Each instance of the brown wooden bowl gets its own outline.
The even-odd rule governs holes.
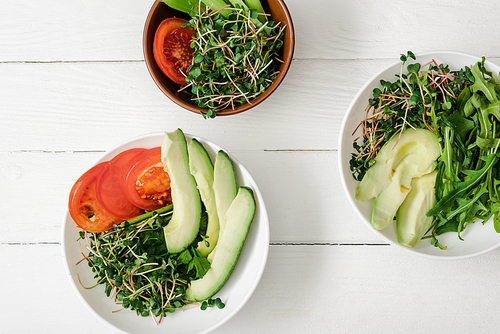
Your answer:
[[[181,86],[175,83],[164,75],[154,60],[153,51],[153,43],[156,30],[160,23],[165,19],[172,17],[178,17],[189,19],[188,15],[170,8],[160,0],[156,0],[152,6],[146,20],[143,35],[143,50],[145,62],[149,72],[155,83],[165,95],[178,105],[195,113],[206,112],[209,110],[200,108],[190,100],[191,96],[187,93],[183,92],[178,92]],[[294,51],[295,41],[294,30],[291,16],[283,0],[261,0],[262,5],[266,13],[270,14],[272,20],[286,25],[284,39],[284,43],[281,53],[283,62],[280,67],[280,72],[268,89],[264,92],[248,103],[217,111],[217,116],[234,115],[247,110],[259,104],[272,94],[281,83],[287,73],[291,63]]]

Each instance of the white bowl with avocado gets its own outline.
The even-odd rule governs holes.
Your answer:
[[[116,301],[106,296],[103,284],[90,289],[83,288],[95,284],[94,274],[85,261],[82,261],[82,245],[78,235],[81,229],[77,227],[67,210],[63,219],[62,242],[63,260],[68,277],[79,298],[96,317],[115,329],[124,333],[207,333],[214,330],[223,324],[239,312],[250,298],[258,285],[266,265],[269,247],[269,226],[267,213],[264,201],[256,183],[248,171],[231,154],[226,152],[226,156],[230,159],[234,168],[234,174],[237,185],[243,188],[247,187],[252,190],[255,201],[255,213],[247,235],[236,263],[231,272],[229,278],[213,298],[219,297],[225,304],[224,309],[212,308],[202,310],[194,304],[183,310],[179,310],[163,318],[160,324],[156,325],[150,317],[138,317],[135,312],[128,309],[117,312],[120,308]],[[106,151],[94,164],[108,160],[121,152],[135,147],[150,148],[160,146],[164,140],[164,133],[153,133],[128,140]],[[203,145],[210,158],[214,160],[222,148],[211,142],[199,137],[186,134],[187,142],[194,140]]]
[[[359,183],[352,175],[350,167],[351,156],[355,151],[352,143],[359,134],[353,135],[360,122],[366,117],[366,108],[373,93],[373,88],[381,88],[381,80],[393,82],[397,79],[395,75],[401,72],[401,61],[398,61],[376,73],[357,93],[348,108],[341,127],[339,141],[339,170],[344,190],[352,206],[365,225],[383,240],[402,250],[426,257],[437,259],[462,259],[483,254],[500,246],[500,234],[495,232],[491,219],[484,224],[480,221],[468,225],[461,234],[463,241],[459,239],[458,234],[451,232],[440,235],[438,240],[441,245],[446,246],[445,250],[432,246],[430,238],[425,238],[419,241],[412,247],[402,245],[398,240],[398,233],[395,222],[382,229],[377,229],[372,226],[372,216],[374,212],[374,199],[362,200],[357,199],[356,193]],[[417,54],[415,60],[408,60],[405,66],[416,62],[424,64],[434,60],[439,64],[448,64],[451,70],[458,70],[466,66],[471,66],[480,61],[481,57],[450,51],[442,51]],[[486,60],[485,64],[486,68],[494,73],[494,77],[498,80],[498,75],[500,67]],[[412,213],[406,217],[412,216]]]

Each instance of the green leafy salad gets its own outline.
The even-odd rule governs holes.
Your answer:
[[[129,308],[141,316],[150,316],[156,321],[188,304],[184,297],[190,281],[203,277],[210,267],[209,261],[201,255],[195,244],[191,245],[181,253],[175,254],[168,253],[163,230],[172,217],[173,206],[170,205],[156,211],[151,211],[115,226],[110,230],[99,233],[80,232],[80,238],[87,241],[89,253],[85,258],[92,269],[99,284],[104,284],[106,295],[121,305],[123,309]],[[205,309],[210,306],[225,307],[220,298],[204,300],[201,304],[201,308]],[[207,227],[207,217],[206,213],[202,216],[200,232],[196,241],[202,241]]]
[[[350,164],[353,177],[360,182],[357,195],[363,199],[369,199],[364,189],[373,188],[368,182],[373,182],[374,167],[383,163],[377,160],[379,154],[400,154],[398,158],[404,161],[414,153],[402,152],[404,148],[396,149],[405,134],[424,130],[434,135],[440,151],[435,162],[429,165],[426,171],[417,173],[417,162],[413,161],[404,169],[395,165],[389,167],[387,184],[393,183],[395,174],[400,173],[400,193],[412,193],[416,179],[425,174],[433,172],[430,195],[422,195],[421,211],[425,208],[420,220],[408,231],[408,227],[397,226],[398,241],[406,246],[412,247],[420,238],[430,238],[433,245],[442,249],[447,247],[439,243],[438,236],[448,232],[456,232],[462,241],[461,234],[468,225],[477,221],[484,223],[493,217],[495,232],[500,232],[500,167],[497,163],[500,156],[500,85],[485,65],[485,59],[457,70],[451,70],[447,64],[439,64],[434,61],[424,64],[416,62],[407,65],[410,59],[417,60],[412,52],[401,55],[401,69],[393,82],[380,80],[380,88],[375,88],[366,108],[366,116],[355,131],[354,148]],[[402,209],[406,194],[398,194],[400,201],[394,211],[389,210],[390,222],[396,215],[396,224]],[[382,191],[373,195],[375,201],[373,217],[377,215],[375,211],[386,204],[376,204]],[[417,241],[406,242],[404,233],[410,233]],[[404,173],[413,175],[405,181]],[[419,216],[418,212],[413,210],[412,215]],[[383,149],[390,141],[389,148]]]
[[[242,104],[249,103],[268,88],[280,72],[281,60],[280,52],[284,44],[285,25],[271,20],[265,12],[259,0],[205,0],[201,1],[169,0],[162,1],[172,8],[185,12],[191,16],[189,22],[183,24],[184,27],[192,27],[196,33],[191,42],[193,60],[186,77],[186,84],[181,90],[192,94],[191,100],[201,108],[208,109],[207,113],[201,113],[206,118],[214,118],[217,111],[227,108],[234,108]]]
[[[115,221],[104,229],[93,229],[108,212],[99,204],[77,201],[84,204],[76,211],[82,211],[87,215],[90,209],[95,208],[88,217],[89,223],[79,234],[83,258],[79,263],[86,260],[97,282],[92,288],[103,284],[106,295],[114,300],[123,309],[133,310],[138,316],[151,317],[157,324],[168,314],[180,309],[199,307],[203,310],[215,306],[222,309],[225,305],[221,299],[214,297],[223,287],[233,272],[254,218],[256,206],[253,190],[246,186],[238,186],[232,159],[221,149],[214,157],[214,162],[202,143],[195,138],[187,139],[181,129],[165,133],[161,148],[161,162],[159,156],[149,159],[146,166],[135,156],[129,159],[129,163],[142,170],[134,185],[140,189],[150,175],[149,186],[162,191],[166,181],[171,189],[171,205],[163,204],[153,209],[145,209],[142,214],[128,219]],[[83,199],[94,198],[95,183],[100,183],[102,173],[84,186],[86,190]],[[111,168],[117,173],[121,176],[122,170]],[[121,160],[111,159],[109,165]],[[117,182],[116,188],[125,189]],[[150,167],[151,163],[162,171]],[[168,182],[164,176],[168,171]],[[130,174],[127,167],[124,174]]]

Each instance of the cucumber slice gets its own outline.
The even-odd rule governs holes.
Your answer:
[[[161,156],[166,170],[169,174],[171,181],[171,190],[172,200],[174,208],[172,217],[168,225],[164,227],[164,234],[168,252],[171,253],[178,253],[182,251],[194,241],[199,232],[201,216],[201,201],[194,177],[190,172],[188,152],[186,140],[182,130],[178,129],[170,133],[165,133],[164,140],[161,149]]]
[[[256,206],[252,190],[246,187],[240,187],[236,196],[225,215],[225,229],[218,242],[216,248],[216,252],[211,263],[211,267],[203,277],[203,278],[192,281],[186,291],[185,299],[189,301],[203,301],[213,296],[219,291],[230,276],[237,261],[252,222],[255,212]]]
[[[237,194],[238,189],[233,165],[231,160],[225,152],[221,150],[216,155],[214,170],[214,178],[213,187],[219,220],[219,239],[223,233],[225,224],[224,220],[224,216]],[[212,251],[207,257],[210,263],[212,261],[215,253]]]
[[[214,168],[211,159],[209,155],[201,143],[195,139],[192,139],[189,144],[188,148],[189,158],[189,164],[191,173],[195,178],[202,202],[204,203],[208,218],[208,222],[206,234],[209,237],[205,240],[209,243],[208,247],[204,241],[199,242],[197,247],[203,257],[206,257],[214,248],[217,242],[219,234],[219,220],[217,212],[215,197],[213,188],[214,176]]]

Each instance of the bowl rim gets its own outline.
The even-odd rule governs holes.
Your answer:
[[[479,251],[463,255],[456,255],[446,256],[426,254],[404,246],[390,239],[378,231],[374,229],[361,212],[353,199],[350,195],[348,186],[344,177],[344,173],[346,167],[342,160],[343,152],[343,137],[346,130],[347,121],[352,111],[354,106],[360,97],[369,87],[373,87],[380,76],[391,68],[401,63],[401,60],[397,60],[384,67],[369,78],[357,92],[351,101],[346,111],[340,128],[338,144],[338,163],[340,178],[344,192],[351,206],[355,211],[358,216],[368,228],[380,238],[390,244],[409,253],[430,259],[447,260],[458,260],[465,259],[481,255],[489,252],[500,247],[500,243]],[[416,58],[421,57],[435,55],[452,55],[472,58],[481,61],[482,57],[458,51],[444,50],[430,51],[415,53]],[[489,64],[499,68],[500,66],[486,60],[484,64]]]
[[[211,326],[197,333],[197,334],[208,333],[223,325],[237,314],[247,303],[254,293],[261,280],[266,267],[269,254],[270,233],[269,218],[263,196],[255,180],[248,170],[229,152],[213,142],[202,137],[193,135],[188,133],[184,133],[187,139],[197,138],[201,143],[206,143],[210,145],[214,148],[223,150],[229,157],[235,166],[239,169],[242,174],[246,173],[254,185],[252,189],[255,195],[261,216],[265,218],[259,221],[259,227],[264,230],[263,235],[264,239],[259,242],[266,246],[262,250],[262,260],[259,264],[255,279],[252,283],[238,306],[222,319],[215,323]],[[63,264],[68,278],[73,289],[80,300],[92,314],[109,327],[124,333],[131,333],[116,326],[103,317],[100,313],[95,310],[83,296],[76,285],[75,281],[73,280],[66,253],[66,238],[67,222],[70,218],[68,207],[66,206],[63,216],[63,222],[61,230],[61,248]],[[165,132],[153,132],[133,137],[125,140],[101,153],[96,160],[94,160],[89,168],[104,160],[109,155],[116,151],[115,155],[124,150],[125,146],[141,140],[146,140],[149,138],[163,136]],[[103,298],[108,298],[104,295]]]
[[[268,98],[281,84],[286,76],[292,63],[295,47],[295,30],[291,14],[284,0],[267,0],[270,1],[275,1],[280,4],[286,18],[287,29],[284,30],[290,34],[290,48],[287,50],[283,50],[284,65],[283,69],[274,80],[272,84],[262,93],[250,102],[238,106],[234,108],[226,108],[217,112],[216,116],[229,116],[238,114],[248,110],[258,105]],[[149,11],[144,24],[142,39],[143,56],[146,66],[151,77],[161,92],[165,95],[173,102],[182,108],[197,114],[201,112],[207,113],[208,109],[202,108],[198,108],[194,105],[176,97],[173,93],[163,87],[160,80],[154,75],[153,66],[148,55],[148,50],[147,37],[152,17],[158,6],[162,4],[162,0],[155,0]]]

